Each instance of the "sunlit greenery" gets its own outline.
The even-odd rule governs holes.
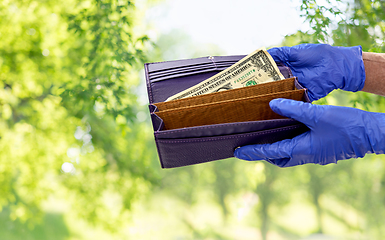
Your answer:
[[[123,223],[128,221],[132,203],[146,193],[158,178],[156,173],[158,165],[151,166],[156,158],[154,150],[148,151],[152,141],[150,129],[142,112],[143,108],[136,103],[136,89],[139,83],[138,69],[142,67],[144,57],[143,48],[148,38],[133,31],[137,17],[134,4],[127,1],[0,1],[0,52],[1,116],[0,205],[4,222],[8,222],[9,230],[23,228],[32,229],[47,218],[45,207],[47,202],[65,201],[65,206],[58,205],[55,209],[70,214],[111,232],[119,231]],[[0,230],[0,236],[7,232]]]
[[[310,165],[281,169],[264,162],[249,162],[231,159],[174,169],[162,170],[158,161],[146,104],[140,100],[143,96],[143,63],[163,60],[212,55],[222,55],[223,51],[213,44],[195,46],[187,34],[175,30],[156,39],[149,39],[144,33],[146,29],[143,19],[146,6],[154,1],[135,2],[116,0],[60,1],[2,0],[0,7],[0,239],[299,239],[317,233],[333,236],[337,239],[383,239],[385,235],[383,228],[385,212],[385,157],[373,155],[361,159],[341,161],[337,164],[324,166]],[[289,46],[305,42],[324,42],[340,46],[362,45],[364,51],[385,52],[385,2],[380,0],[330,1],[303,0],[298,10],[312,30],[298,33],[283,38],[282,45]],[[316,103],[348,106],[373,111],[385,111],[385,100],[381,97],[369,94],[335,91]]]

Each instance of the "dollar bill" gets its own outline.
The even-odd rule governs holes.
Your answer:
[[[262,83],[281,80],[285,78],[280,72],[276,64],[271,56],[266,50],[265,48],[260,48],[242,59],[233,65],[204,81],[179,93],[169,97],[166,101],[179,99],[226,90],[250,86]]]

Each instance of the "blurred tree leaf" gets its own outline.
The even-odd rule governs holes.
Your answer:
[[[139,82],[138,70],[145,59],[145,47],[148,37],[133,29],[140,18],[133,2],[116,0],[66,1],[40,1],[19,0],[15,1],[1,1],[0,6],[0,76],[0,208],[10,209],[8,218],[34,225],[44,218],[42,203],[49,197],[65,199],[71,203],[71,212],[97,225],[101,225],[110,231],[116,231],[125,220],[133,202],[137,201],[141,195],[148,193],[149,189],[158,179],[156,156],[147,119],[136,117],[145,109],[137,103],[136,93]],[[115,211],[111,210],[111,201],[115,201]]]

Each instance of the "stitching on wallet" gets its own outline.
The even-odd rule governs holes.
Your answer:
[[[215,68],[216,71],[218,68],[215,62],[214,61],[214,57],[210,56],[207,58],[210,59],[213,64],[214,64]]]
[[[253,133],[239,134],[236,136],[226,136],[220,137],[222,136],[216,137],[208,137],[208,139],[201,139],[181,140],[166,140],[158,139],[159,142],[168,143],[179,143],[194,142],[198,142],[215,141],[220,139],[221,140],[231,139],[243,137],[247,137],[255,135],[262,135],[262,134],[278,132],[286,130],[290,130],[301,127],[302,126],[296,126],[284,127],[279,129],[269,130],[268,130],[261,132]]]

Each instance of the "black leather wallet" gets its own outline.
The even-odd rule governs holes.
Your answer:
[[[275,98],[287,98],[309,102],[306,89],[301,86],[288,67],[277,62],[279,69],[286,79],[247,87],[165,102],[167,98],[195,85],[204,80],[229,67],[245,56],[223,56],[221,57],[210,57],[144,64],[149,100],[149,106],[154,132],[154,136],[162,168],[170,168],[201,163],[232,157],[235,148],[244,145],[270,143],[281,140],[291,138],[308,130],[306,126],[292,119],[285,118],[273,112],[269,106],[269,101]]]

